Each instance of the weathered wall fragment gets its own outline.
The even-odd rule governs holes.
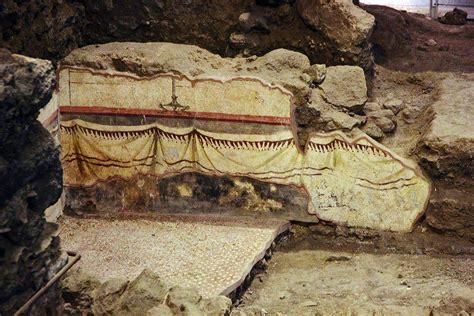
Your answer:
[[[324,219],[346,225],[408,232],[424,210],[430,186],[413,163],[398,156],[360,132],[352,140],[339,131],[310,133],[302,149],[295,135],[297,119],[294,115],[294,106],[307,107],[311,96],[318,95],[324,104],[340,114],[359,111],[366,100],[366,87],[362,70],[357,67],[328,67],[322,82],[303,55],[283,50],[274,51],[260,58],[246,58],[224,59],[191,46],[156,43],[151,44],[116,43],[77,50],[67,57],[59,74],[60,80],[59,99],[62,116],[61,135],[66,182],[72,192],[79,188],[105,183],[114,178],[130,180],[138,176],[165,178],[187,172],[197,172],[207,175],[248,177],[259,181],[301,188],[308,198],[308,212]],[[304,220],[290,213],[283,214],[289,219]],[[295,91],[294,95],[274,82]],[[272,84],[262,81],[262,77],[272,79]],[[180,68],[185,69],[184,75],[178,72]]]

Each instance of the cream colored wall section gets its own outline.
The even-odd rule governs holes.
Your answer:
[[[256,78],[249,77],[223,78],[191,79],[183,75],[164,74],[156,76],[151,80],[143,80],[135,75],[115,72],[103,72],[80,68],[67,68],[60,71],[60,83],[61,95],[60,102],[62,106],[83,107],[96,107],[112,109],[135,110],[151,110],[150,114],[157,110],[163,110],[159,105],[164,105],[166,110],[172,109],[173,96],[177,97],[177,101],[187,112],[209,114],[219,114],[255,116],[264,116],[278,118],[287,123],[290,116],[292,95],[289,91],[278,86],[268,84]]]
[[[308,212],[322,219],[350,226],[405,232],[410,231],[419,216],[423,215],[430,192],[430,185],[414,162],[401,158],[363,133],[352,140],[340,132],[314,134],[310,138],[303,153],[297,146],[290,125],[283,131],[250,134],[231,132],[214,132],[193,127],[172,127],[157,123],[142,125],[104,125],[88,121],[88,115],[149,115],[161,116],[164,121],[185,117],[207,121],[230,121],[241,126],[250,122],[273,125],[290,119],[292,95],[285,89],[270,85],[259,79],[243,77],[226,78],[219,80],[213,78],[194,80],[174,74],[167,74],[146,78],[140,78],[123,74],[86,71],[72,72],[64,68],[61,72],[68,80],[60,78],[60,89],[61,111],[78,116],[61,123],[62,156],[65,184],[69,186],[89,186],[115,178],[131,179],[139,175],[166,177],[185,172],[197,172],[213,175],[245,176],[266,182],[297,186],[306,193],[310,202]],[[173,93],[179,103],[190,107],[175,110],[163,109],[160,104],[171,102]],[[195,113],[216,114],[201,118]],[[171,83],[178,78],[174,90]]]

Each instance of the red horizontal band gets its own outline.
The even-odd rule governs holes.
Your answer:
[[[40,123],[46,128],[49,127],[50,123],[51,124],[57,119],[59,112],[58,110],[57,110],[53,112],[47,119]]]
[[[292,120],[288,117],[262,116],[231,114],[208,112],[171,111],[152,109],[120,108],[115,108],[96,106],[60,106],[60,112],[63,113],[86,114],[127,115],[165,117],[186,118],[219,121],[244,122],[261,123],[275,125],[290,125]]]

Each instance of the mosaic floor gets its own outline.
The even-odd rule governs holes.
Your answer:
[[[287,223],[282,221],[274,221],[262,223],[238,221],[234,219],[220,219],[216,221],[205,220],[195,221],[158,221],[154,219],[125,219],[117,220],[95,219],[82,219],[63,217],[61,221],[62,229],[60,235],[63,249],[76,251],[83,256],[78,265],[86,271],[96,276],[102,281],[115,277],[134,279],[145,267],[155,271],[169,284],[196,288],[206,297],[229,293],[240,285],[255,263],[260,260],[277,235],[288,227]]]

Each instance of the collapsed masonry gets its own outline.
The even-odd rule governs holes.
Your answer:
[[[5,50],[0,50],[0,173],[0,188],[0,314],[11,315],[54,275],[65,263],[66,259],[60,251],[56,224],[45,222],[45,210],[57,201],[62,191],[62,171],[60,163],[58,146],[48,132],[36,119],[40,110],[50,100],[55,83],[55,72],[50,62],[11,54]],[[61,292],[58,286],[53,286],[31,309],[31,314],[39,314],[45,312],[56,313],[61,301]]]

